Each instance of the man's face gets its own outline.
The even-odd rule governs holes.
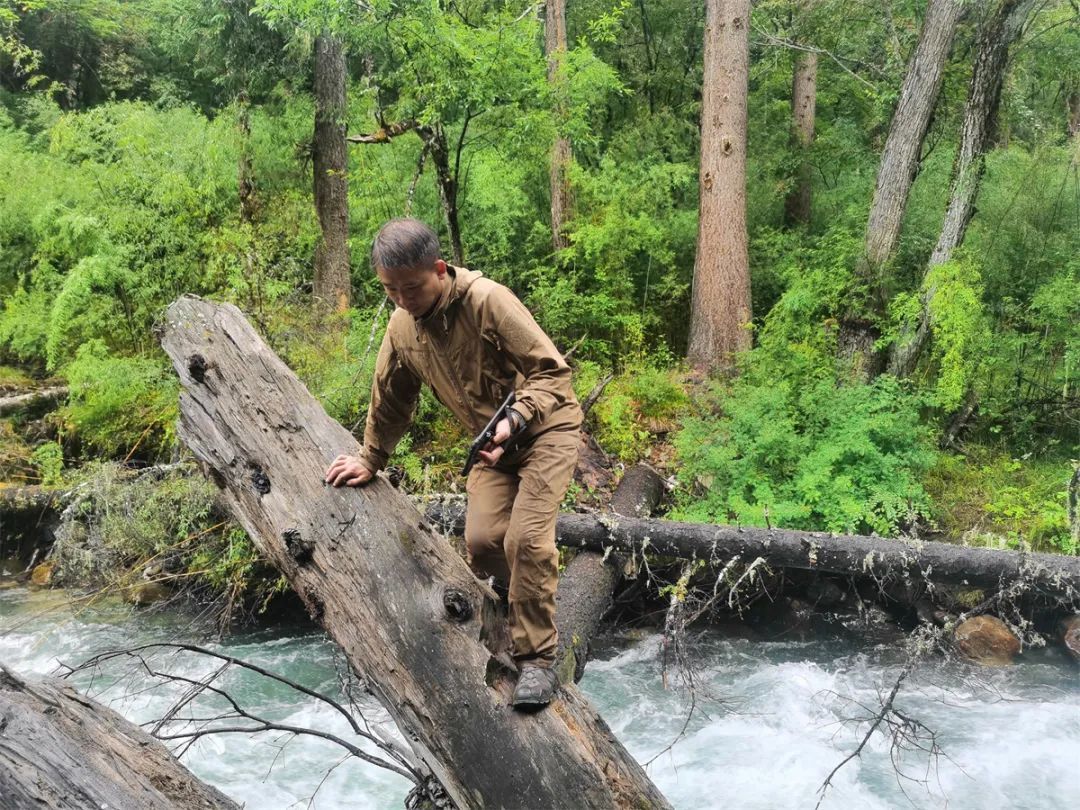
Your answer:
[[[388,297],[400,308],[405,310],[415,318],[421,318],[431,310],[441,295],[446,274],[447,264],[439,258],[429,267],[399,268],[388,269],[381,267],[376,267],[376,273]]]

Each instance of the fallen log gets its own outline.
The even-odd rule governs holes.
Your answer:
[[[561,680],[578,682],[583,675],[589,654],[589,646],[599,627],[601,619],[610,607],[615,588],[622,575],[622,555],[582,551],[572,558],[561,575],[557,595],[556,619],[559,633],[558,667]],[[613,513],[633,517],[647,517],[659,503],[664,493],[664,484],[659,475],[647,466],[639,464],[627,471],[614,492],[609,507]]]
[[[600,514],[561,514],[557,521],[558,544],[603,553],[608,549],[638,556],[648,553],[724,566],[735,556],[749,563],[759,558],[772,568],[791,568],[851,576],[947,583],[994,588],[1023,581],[1032,593],[1068,600],[1080,600],[1080,557],[970,547],[938,542],[790,530],[698,524]],[[461,533],[464,513],[456,505],[432,503],[425,512],[428,519],[449,533]]]
[[[333,421],[280,359],[267,347],[236,308],[185,297],[173,303],[166,314],[162,343],[182,381],[179,435],[223,490],[226,501],[263,555],[282,571],[313,617],[342,648],[351,666],[395,719],[417,754],[458,808],[573,807],[580,808],[669,807],[667,802],[573,684],[564,687],[550,708],[532,716],[513,712],[508,705],[515,677],[507,665],[508,634],[493,592],[477,579],[445,539],[431,530],[409,499],[381,476],[363,489],[324,487],[322,473],[339,453],[355,454],[360,448],[345,428]]]
[[[197,779],[158,741],[111,710],[87,698],[63,681],[24,679],[0,664],[0,806],[12,810],[130,808],[134,810],[196,810],[239,807],[228,797]]]
[[[36,411],[53,407],[61,400],[68,396],[69,390],[67,386],[57,386],[15,395],[0,397],[0,418],[19,411]]]

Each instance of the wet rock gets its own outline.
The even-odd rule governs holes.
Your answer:
[[[846,595],[844,591],[835,581],[822,577],[817,577],[806,586],[806,595],[815,608],[828,608],[840,606],[845,602]]]
[[[51,561],[46,561],[34,567],[31,576],[31,584],[38,586],[45,586],[49,585],[52,579],[55,563]]]
[[[1019,640],[999,618],[983,615],[964,620],[956,629],[954,638],[957,648],[970,659],[981,664],[993,666],[1003,666],[1011,663],[1015,655],[1020,652],[1021,645]]]
[[[1059,637],[1067,650],[1076,661],[1080,662],[1080,614],[1062,619],[1059,625]]]
[[[125,600],[136,606],[147,606],[167,599],[173,595],[173,589],[161,581],[143,581],[123,590]]]

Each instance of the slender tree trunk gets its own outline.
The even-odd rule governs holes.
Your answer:
[[[445,539],[434,533],[406,496],[381,476],[363,488],[327,488],[321,473],[335,456],[360,451],[353,436],[328,416],[289,368],[270,350],[236,308],[184,296],[167,309],[162,343],[182,381],[178,434],[225,492],[223,496],[262,554],[282,571],[313,617],[342,648],[352,668],[391,714],[421,761],[461,810],[504,807],[665,808],[670,806],[572,683],[561,687],[552,706],[532,716],[513,712],[508,705],[514,684],[508,628],[493,592],[477,578]]]
[[[975,210],[975,202],[985,167],[985,156],[992,146],[1009,49],[1019,34],[1035,0],[1001,0],[985,22],[980,32],[963,120],[959,146],[953,169],[949,200],[939,237],[928,264],[927,272],[948,261],[956,248],[961,245]],[[923,299],[919,322],[908,339],[901,339],[895,344],[889,366],[890,373],[903,377],[911,374],[929,339],[932,325],[929,306],[936,291],[924,283]]]
[[[884,267],[895,251],[910,190],[919,170],[919,154],[930,124],[940,89],[945,65],[959,20],[966,6],[962,0],[929,0],[918,44],[909,62],[880,163],[865,236],[863,253],[856,266],[856,276],[861,288],[842,320],[839,352],[842,358],[849,360],[858,376],[871,377],[881,369],[873,352],[874,335],[872,323],[884,310]]]
[[[433,127],[420,127],[419,132],[427,146],[436,170],[436,177],[445,220],[451,243],[454,265],[464,266],[465,260],[459,222],[457,198],[458,185],[456,177],[451,169],[449,148],[444,129],[438,124]]]
[[[315,252],[314,295],[317,305],[341,313],[349,307],[351,298],[350,261],[348,246],[348,200],[346,130],[346,69],[344,48],[339,38],[324,32],[315,40],[315,68],[314,72],[315,112],[313,159],[313,187],[315,204],[322,235]]]
[[[730,371],[734,368],[735,354],[750,347],[751,302],[746,225],[746,160],[749,0],[706,0],[699,192],[699,227],[694,273],[688,359],[693,366],[712,371]]]
[[[812,188],[812,167],[808,159],[808,150],[813,140],[815,123],[817,67],[818,56],[816,52],[799,51],[796,56],[793,75],[792,100],[791,146],[798,156],[798,165],[795,184],[785,200],[785,221],[788,226],[798,225],[809,226],[811,218]]]
[[[1080,87],[1070,92],[1068,96],[1067,105],[1068,118],[1067,131],[1070,138],[1073,138],[1080,134]]]
[[[243,224],[251,224],[254,219],[256,206],[255,185],[255,179],[251,161],[251,132],[250,105],[247,93],[242,91],[238,97],[238,126],[240,137],[240,145],[237,172],[238,198],[240,205],[240,219]]]
[[[561,69],[567,50],[566,15],[565,0],[549,0],[545,5],[545,52],[548,62],[548,80],[554,89],[556,100],[555,116],[559,132],[554,143],[551,155],[550,172],[551,214],[553,245],[555,250],[564,249],[568,244],[563,228],[571,204],[567,170],[572,160],[572,151],[569,139],[562,134],[563,121],[566,114],[566,106]]]

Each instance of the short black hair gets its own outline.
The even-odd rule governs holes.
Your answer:
[[[440,247],[437,235],[432,228],[422,221],[411,218],[400,218],[391,220],[383,225],[375,237],[371,252],[371,259],[373,268],[396,269],[409,269],[419,267],[428,267],[441,257]]]

